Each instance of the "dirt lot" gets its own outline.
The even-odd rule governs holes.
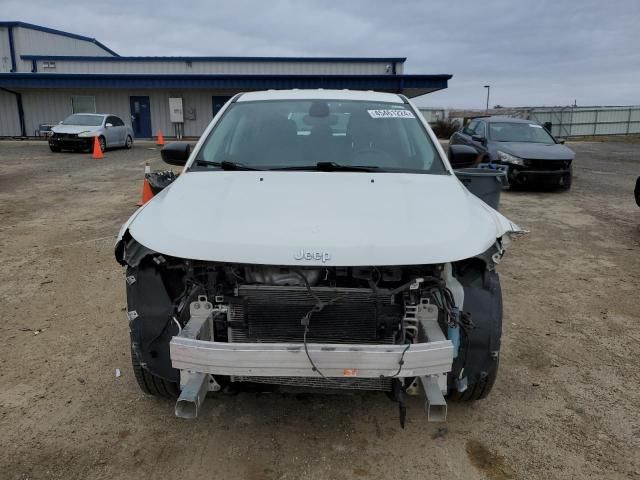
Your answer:
[[[173,403],[144,396],[138,389],[131,370],[122,271],[113,256],[113,238],[138,201],[144,160],[151,160],[153,168],[163,168],[153,145],[138,145],[131,151],[109,151],[103,161],[93,161],[88,154],[51,154],[45,143],[0,141],[0,252],[2,260],[0,283],[0,479],[186,478],[263,479],[390,478],[525,479],[640,478],[640,255],[640,210],[633,201],[633,185],[640,172],[639,146],[619,143],[579,143],[571,145],[577,152],[574,188],[568,193],[536,192],[504,192],[501,210],[532,233],[514,244],[500,266],[505,302],[505,326],[500,375],[490,398],[475,404],[451,405],[447,425],[427,424],[417,401],[410,404],[408,426],[403,432],[398,425],[396,405],[382,395],[325,396],[309,397],[246,394],[209,398],[201,419],[183,422],[173,417]]]

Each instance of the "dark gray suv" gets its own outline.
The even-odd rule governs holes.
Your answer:
[[[572,164],[575,153],[554,137],[542,126],[532,121],[508,117],[497,117],[473,118],[463,129],[453,134],[450,140],[450,145],[460,144],[472,146],[490,162],[509,166],[509,183],[513,186],[528,184],[539,184],[569,189],[572,181]]]

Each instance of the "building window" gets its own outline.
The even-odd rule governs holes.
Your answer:
[[[72,113],[96,113],[96,105],[94,96],[72,96]]]
[[[43,64],[43,68],[46,69],[55,69],[56,67],[56,62],[54,61],[44,61]]]

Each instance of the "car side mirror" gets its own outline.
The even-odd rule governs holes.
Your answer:
[[[486,143],[486,139],[483,137],[479,135],[472,135],[472,140],[480,143],[484,145]]]
[[[473,167],[477,161],[479,153],[476,149],[468,145],[456,144],[449,146],[449,161],[453,169]]]
[[[168,144],[162,148],[161,153],[162,160],[170,165],[183,166],[186,164],[191,152],[191,148],[190,144],[183,142],[175,142]]]
[[[557,143],[561,144],[565,144],[565,139],[563,138],[556,138]]]
[[[113,127],[113,124],[111,123],[107,123],[106,122],[105,127],[110,128],[108,127]]]

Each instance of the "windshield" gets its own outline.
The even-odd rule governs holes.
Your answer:
[[[73,114],[66,118],[61,124],[67,125],[82,126],[101,126],[104,118],[102,115],[87,115]]]
[[[445,168],[423,126],[408,106],[403,104],[356,101],[298,100],[291,101],[275,100],[267,101],[239,102],[232,104],[206,140],[197,157],[195,165],[204,166],[213,163],[217,166],[231,163],[258,169],[312,169],[319,164],[330,162],[339,167],[370,167],[378,171],[407,171],[423,173],[446,173]]]
[[[522,142],[537,143],[554,144],[555,142],[551,135],[540,125],[526,123],[504,122],[488,122],[489,139],[500,142]]]

